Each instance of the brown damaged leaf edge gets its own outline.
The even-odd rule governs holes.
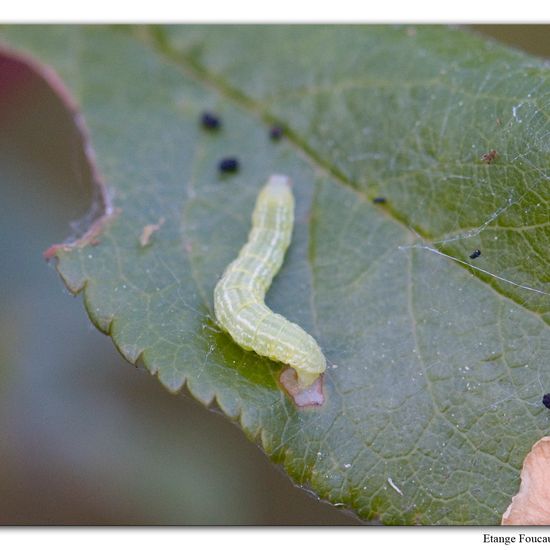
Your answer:
[[[521,483],[519,491],[513,498],[511,503],[502,517],[502,525],[550,525],[550,436],[545,436],[534,444],[524,461],[521,476]]]
[[[52,67],[40,63],[33,58],[19,51],[15,51],[5,44],[0,42],[0,56],[26,67],[48,86],[60,100],[70,115],[77,131],[91,175],[92,181],[98,193],[98,204],[95,205],[99,212],[86,231],[78,238],[69,237],[66,242],[54,244],[44,251],[43,256],[47,261],[57,256],[59,251],[67,251],[74,248],[99,244],[99,237],[106,225],[120,213],[120,209],[114,208],[105,184],[97,169],[95,153],[92,148],[88,130],[77,103],[63,83],[59,76]]]

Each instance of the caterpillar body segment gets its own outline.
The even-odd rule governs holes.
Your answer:
[[[296,324],[269,309],[264,303],[265,295],[283,262],[285,253],[291,240],[294,218],[294,201],[289,180],[286,176],[272,175],[258,196],[252,218],[252,226],[247,242],[242,248],[237,258],[228,266],[215,288],[214,295],[215,315],[220,326],[229,333],[238,344],[245,349],[254,351],[258,354],[288,365],[294,369],[301,387],[310,386],[326,368],[326,360],[315,339]]]

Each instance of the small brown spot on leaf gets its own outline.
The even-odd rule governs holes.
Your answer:
[[[166,220],[162,216],[156,224],[149,224],[144,226],[141,234],[139,240],[141,247],[145,247],[145,246],[149,245],[152,235],[159,230]]]
[[[521,483],[519,491],[513,498],[511,503],[502,517],[502,525],[550,525],[550,437],[546,436],[539,440],[532,448],[525,458],[521,474]]]
[[[496,158],[498,154],[496,150],[492,150],[482,155],[481,160],[487,164],[491,164]]]
[[[319,376],[310,386],[304,388],[299,385],[295,369],[289,367],[282,372],[279,379],[280,383],[293,400],[298,407],[319,406],[324,403],[323,382],[323,375]]]

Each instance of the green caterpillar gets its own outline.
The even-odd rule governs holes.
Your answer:
[[[326,360],[316,340],[297,325],[269,309],[264,302],[265,295],[274,277],[282,265],[285,253],[291,241],[294,218],[294,201],[289,178],[281,175],[272,175],[258,196],[252,218],[252,227],[246,243],[237,257],[226,269],[214,290],[214,305],[217,321],[243,349],[254,351],[258,354],[288,365],[295,370],[300,387],[307,388],[326,370]]]

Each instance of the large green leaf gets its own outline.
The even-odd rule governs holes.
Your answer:
[[[2,36],[10,45],[32,53],[59,72],[80,105],[90,131],[98,166],[117,211],[94,243],[57,249],[58,269],[72,292],[83,291],[88,314],[130,361],[142,363],[172,391],[187,389],[206,405],[214,401],[299,482],[335,504],[354,509],[361,518],[389,523],[497,523],[518,486],[521,461],[532,444],[548,431],[549,414],[539,401],[550,386],[550,290],[548,214],[550,69],[542,62],[461,31],[444,28],[366,27],[256,27],[74,28],[4,28]],[[240,349],[213,322],[212,292],[217,278],[245,241],[255,195],[268,176],[275,172],[288,174],[295,182],[297,221],[291,249],[267,299],[272,308],[302,325],[318,339],[331,366],[325,377],[325,406],[298,410],[276,382],[282,367]],[[207,133],[197,123],[205,108],[220,112],[225,125],[219,133]],[[219,177],[216,162],[226,155],[238,155],[243,167],[236,176]],[[165,222],[145,248],[138,243],[142,228],[163,218]],[[268,127],[273,120],[287,127],[287,138],[277,144],[268,140]],[[489,164],[480,158],[494,148],[498,156]],[[388,198],[384,206],[370,203],[378,194]],[[478,248],[482,256],[468,258]]]

